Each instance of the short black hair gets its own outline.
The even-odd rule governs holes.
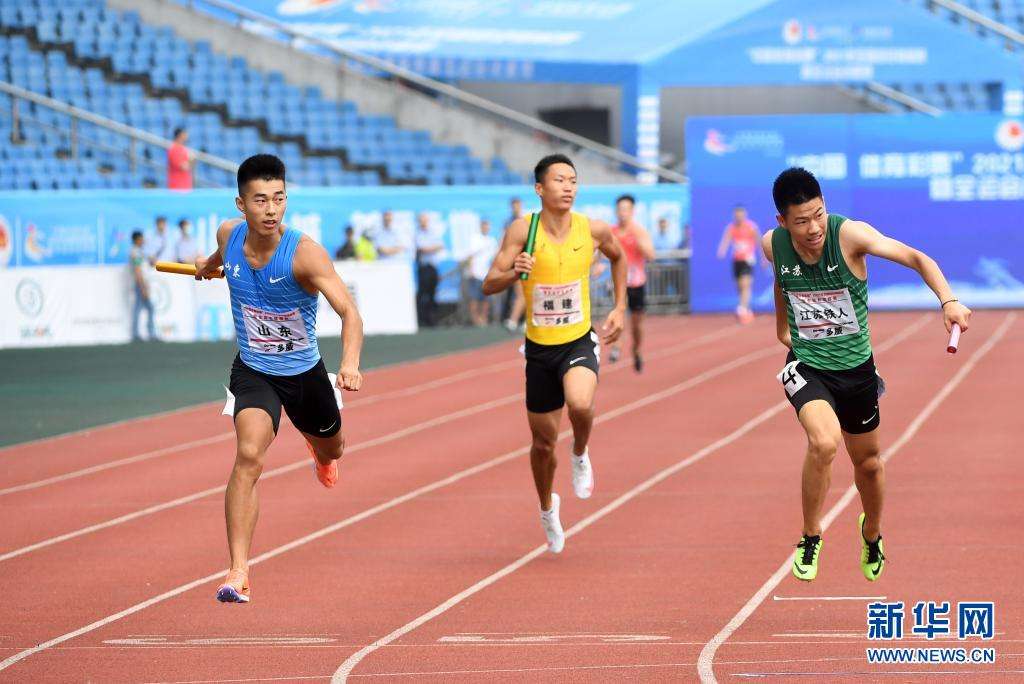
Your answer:
[[[189,223],[189,219],[184,217],[183,217],[179,219],[178,224],[177,224],[179,228],[184,227],[185,224]]]
[[[253,180],[278,180],[285,181],[285,166],[282,160],[274,155],[266,154],[258,154],[249,157],[240,165],[237,174],[237,184],[240,197],[246,185]]]
[[[139,238],[143,237],[143,232],[139,230],[135,229],[131,234],[131,241],[134,242]]]
[[[181,133],[185,131],[184,127],[180,127],[176,127],[173,131],[172,138],[177,138]]]
[[[542,183],[548,168],[555,164],[565,164],[571,166],[575,172],[576,168],[570,158],[563,154],[553,154],[544,157],[535,165],[534,174],[536,183]]]
[[[166,217],[161,215],[162,216],[157,216],[155,219],[155,223],[159,223],[167,221]]]
[[[636,200],[634,196],[630,194],[623,194],[618,197],[615,202],[616,206],[620,202],[624,201],[628,201],[631,205],[636,206]]]
[[[812,173],[803,168],[797,167],[791,167],[780,173],[774,182],[772,192],[775,205],[780,215],[785,216],[788,207],[805,203],[814,199],[822,197],[821,186]]]

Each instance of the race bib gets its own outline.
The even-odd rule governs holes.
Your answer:
[[[837,290],[798,292],[787,292],[798,330],[799,338],[813,340],[858,334],[861,330],[848,288]]]
[[[548,285],[538,284],[534,286],[533,291],[532,324],[538,327],[552,327],[572,325],[584,321],[584,315],[582,309],[582,288],[581,281],[577,281],[568,284]]]
[[[288,353],[307,348],[309,343],[304,322],[298,309],[285,312],[269,312],[246,305],[242,305],[243,318],[248,340],[249,349],[254,352],[268,354]]]
[[[797,369],[799,361],[797,360],[788,363],[776,377],[783,386],[788,396],[792,397],[797,392],[804,387],[807,383],[806,379],[801,375]]]

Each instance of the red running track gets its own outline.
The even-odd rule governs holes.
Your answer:
[[[588,501],[575,500],[564,467],[557,478],[569,540],[560,557],[544,553],[527,460],[521,362],[513,343],[368,373],[366,392],[348,402],[345,417],[350,446],[338,490],[321,490],[306,467],[297,433],[286,427],[268,457],[254,554],[252,604],[223,606],[211,598],[225,562],[221,493],[234,446],[213,405],[4,449],[0,477],[0,681],[182,682],[371,680],[376,681],[672,681],[774,679],[778,681],[1019,681],[1024,674],[1023,605],[1015,586],[1024,566],[1019,530],[1023,511],[1011,448],[1022,436],[1010,387],[1020,380],[1021,322],[1013,313],[979,313],[957,356],[947,356],[938,317],[915,314],[873,315],[878,366],[891,388],[883,403],[883,446],[892,450],[885,528],[889,565],[880,583],[865,583],[857,567],[856,500],[839,509],[852,476],[848,463],[838,458],[827,508],[835,508],[816,583],[803,584],[778,573],[799,533],[801,433],[773,378],[783,361],[769,319],[741,329],[722,316],[652,320],[647,372],[638,376],[621,364],[603,369],[592,449],[598,488]],[[869,665],[865,657],[867,596],[907,601],[995,600],[997,636],[993,641],[925,644],[995,647],[994,665]]]

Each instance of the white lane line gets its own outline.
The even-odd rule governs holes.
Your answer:
[[[365,657],[414,630],[532,561],[546,551],[546,545],[541,545],[503,568],[483,579],[387,635],[366,646],[353,654],[340,665],[332,678],[332,684],[344,683],[355,668]],[[665,479],[742,437],[790,405],[788,401],[783,401],[754,417],[726,436],[701,449],[684,459],[652,476],[567,530],[564,536],[571,537]],[[881,353],[906,339],[924,325],[927,319],[923,316],[877,349]],[[773,347],[765,351],[769,353],[778,353],[777,349]]]
[[[370,654],[411,632],[519,569],[546,552],[546,545],[541,545],[509,564],[446,600],[431,610],[423,614],[387,635],[364,647],[352,655],[341,664],[332,678],[332,684],[345,683],[355,667]],[[745,423],[731,433],[667,468],[633,488],[564,532],[568,539],[668,477],[735,441],[780,412],[789,402],[778,404]]]
[[[773,601],[858,601],[885,600],[887,596],[828,596],[806,597],[787,597],[773,596]]]
[[[205,446],[230,439],[235,434],[231,432],[223,432],[209,437],[189,441],[100,464],[39,480],[6,488],[0,490],[0,496],[31,490],[74,479],[122,466],[141,462],[173,453],[199,447]]]
[[[0,554],[0,563],[81,536],[129,522],[136,519],[184,505],[214,494],[223,493],[226,488],[226,484],[204,490],[66,533]],[[434,418],[357,444],[345,450],[346,457],[362,450],[397,440],[416,433],[508,404],[522,399],[524,393],[520,392]],[[688,348],[700,345],[721,335],[723,330],[648,355],[648,360],[670,355]],[[309,459],[303,459],[261,474],[261,482],[300,469],[309,467]],[[606,374],[624,370],[628,366],[624,364],[609,369]],[[234,437],[232,432],[226,436]]]
[[[268,560],[397,506],[528,453],[528,445],[458,472],[448,477],[418,488],[338,522],[264,553],[250,560],[250,565],[255,565]],[[206,576],[180,586],[75,630],[19,652],[0,662],[0,672],[32,655],[93,631],[188,591],[220,579],[225,571],[221,569]],[[689,389],[741,366],[769,355],[779,353],[774,347],[751,353],[717,366],[674,386],[604,413],[595,419],[595,425],[643,407],[659,400]],[[564,430],[558,434],[558,442],[572,435],[570,430]],[[308,467],[305,460],[287,468]],[[213,491],[223,491],[223,486]]]
[[[163,456],[232,439],[235,435],[233,430],[203,438],[173,445],[31,482],[0,489],[0,497],[63,482],[115,468],[146,461]],[[523,359],[517,358],[510,361],[499,362],[486,366],[461,372],[408,387],[362,398],[356,398],[345,404],[348,410],[393,399],[409,396],[464,380],[522,365]],[[730,327],[710,332],[686,342],[656,351],[649,355],[649,360],[667,356],[688,348],[695,347],[714,340],[735,331]],[[180,409],[158,415],[170,415],[186,410]],[[211,406],[218,406],[221,402],[213,402]],[[142,418],[123,421],[129,423]],[[605,373],[614,372],[614,367]]]
[[[924,423],[967,376],[987,353],[1003,338],[1016,319],[1016,313],[1010,313],[988,339],[926,405],[900,436],[881,456],[883,462],[887,462],[907,443],[914,437]],[[790,572],[791,559],[787,557],[775,572],[728,623],[703,647],[698,660],[698,673],[703,684],[717,684],[713,669],[714,659],[718,649],[753,613]],[[856,496],[856,485],[850,485],[843,495],[821,520],[823,533]]]

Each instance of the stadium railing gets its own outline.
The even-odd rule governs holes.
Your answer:
[[[132,127],[54,99],[26,90],[8,82],[0,81],[0,91],[11,96],[12,143],[18,144],[20,127],[26,123],[34,125],[43,125],[21,111],[21,102],[30,102],[69,117],[68,135],[71,157],[77,159],[82,145],[105,151],[125,154],[133,173],[137,165],[153,165],[141,155],[138,149],[139,144],[147,144],[169,149],[174,142],[140,129]],[[123,148],[115,149],[91,139],[78,130],[84,121],[124,137],[127,144]],[[236,173],[238,165],[226,159],[195,150],[190,150],[197,164],[205,165]],[[192,170],[197,185],[218,186],[202,178],[201,168]]]
[[[647,163],[635,156],[599,143],[440,81],[425,76],[374,56],[350,51],[332,42],[312,35],[226,0],[178,0],[191,9],[220,10],[215,14],[228,13],[239,26],[285,42],[297,49],[312,49],[329,53],[344,67],[368,70],[412,85],[468,109],[491,116],[506,124],[512,124],[533,134],[543,136],[596,156],[607,162],[624,165],[668,182],[685,183],[686,176],[670,169]]]

